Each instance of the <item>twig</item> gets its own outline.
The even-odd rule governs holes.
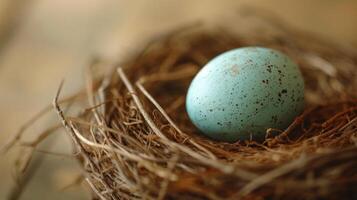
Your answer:
[[[106,200],[108,199],[104,197],[97,189],[93,184],[89,178],[85,178],[86,181],[97,196],[102,200]]]
[[[15,143],[19,141],[25,132],[29,128],[42,117],[46,114],[53,109],[53,105],[49,105],[45,107],[32,117],[24,124],[20,127],[19,131],[14,134],[11,134],[12,136],[7,142],[0,147],[0,154],[6,153],[9,149],[15,145]],[[82,92],[79,92],[79,93],[68,97],[61,100],[59,103],[63,103],[72,101],[73,100],[79,96],[82,95]]]
[[[140,82],[139,80],[136,84],[139,89],[150,101],[160,112],[165,118],[179,134],[188,136],[179,129],[179,128],[168,115],[165,111],[160,105],[149,93],[143,86]],[[216,156],[205,148],[200,145],[196,143],[190,138],[187,139],[187,140],[196,147],[205,153],[206,153],[207,156],[214,160],[218,159],[216,157]]]
[[[237,195],[233,195],[231,199],[237,199],[238,197],[242,197],[250,193],[256,189],[269,182],[271,182],[275,179],[285,174],[290,172],[295,169],[296,169],[303,167],[310,160],[303,156],[299,157],[301,158],[295,160],[275,169],[268,172],[254,179],[249,183],[242,188]]]
[[[80,142],[78,138],[76,136],[75,131],[71,125],[69,124],[68,123],[58,103],[58,99],[62,88],[64,83],[64,81],[63,80],[60,84],[53,102],[53,105],[57,113],[60,118],[63,125],[72,139],[78,151],[89,164],[93,171],[99,174],[101,174],[100,171],[86,151],[83,146]],[[109,184],[108,183],[104,181],[105,186],[106,188],[110,188]]]
[[[176,143],[171,141],[160,131],[152,120],[151,118],[145,110],[140,100],[134,90],[133,87],[120,66],[117,70],[117,71],[120,77],[124,83],[132,97],[140,112],[148,124],[158,136],[160,136],[167,144],[172,146],[175,148],[179,149],[189,155],[205,164],[213,167],[225,173],[230,174],[235,174],[235,175],[247,180],[251,180],[254,177],[256,177],[256,174],[235,167],[226,163],[221,163],[214,160],[209,159],[203,156],[189,148]]]

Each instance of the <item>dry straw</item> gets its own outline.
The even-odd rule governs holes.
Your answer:
[[[65,116],[58,101],[59,91],[54,102],[55,107],[75,146],[84,171],[83,177],[92,189],[95,199],[266,199],[356,199],[357,175],[357,55],[353,49],[340,46],[271,21],[269,25],[273,31],[253,29],[248,34],[217,27],[186,27],[157,38],[151,42],[138,54],[117,66],[111,75],[96,79],[89,79],[87,90],[89,107],[75,117]],[[185,109],[185,95],[189,84],[195,74],[209,60],[220,53],[230,49],[253,45],[265,46],[280,50],[292,57],[299,65],[304,75],[306,87],[306,108],[304,113],[295,119],[286,130],[268,129],[265,142],[243,141],[232,144],[213,141],[202,137],[188,119]],[[282,132],[277,137],[269,136],[273,132]]]

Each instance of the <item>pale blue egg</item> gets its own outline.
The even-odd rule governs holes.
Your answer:
[[[192,81],[187,94],[186,103],[186,107],[189,117],[195,126],[203,132],[208,137],[221,141],[233,142],[239,140],[245,140],[251,138],[258,140],[264,138],[267,128],[273,128],[283,130],[302,112],[304,105],[304,83],[302,75],[298,67],[289,57],[278,51],[271,49],[259,47],[246,47],[231,50],[220,55],[215,58],[202,68]]]

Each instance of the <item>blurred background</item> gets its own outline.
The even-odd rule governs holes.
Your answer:
[[[176,0],[138,0],[134,1],[114,0],[0,0],[0,146],[29,119],[41,109],[50,104],[61,80],[66,78],[64,94],[69,94],[80,89],[83,85],[85,69],[93,56],[97,56],[110,61],[117,60],[126,55],[138,45],[154,35],[181,25],[199,20],[212,21],[228,15],[236,15],[241,6],[250,6],[271,11],[293,27],[320,35],[320,36],[344,45],[357,46],[357,0],[225,0]],[[31,178],[23,189],[20,199],[90,199],[90,194],[84,184],[63,189],[67,185],[75,180],[81,171],[74,159],[68,156],[50,155],[38,152],[34,154],[34,160],[29,164],[29,169],[33,169]],[[6,199],[13,192],[17,182],[17,174],[14,167],[16,156],[23,155],[21,148],[17,147],[4,155],[0,155],[0,199]],[[58,132],[40,147],[49,151],[70,154],[71,145],[69,139],[62,132]],[[45,119],[33,125],[26,133],[25,139],[31,139],[51,123],[58,121],[53,111]]]

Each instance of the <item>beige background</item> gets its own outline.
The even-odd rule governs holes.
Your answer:
[[[0,144],[4,143],[6,138],[15,133],[22,124],[39,110],[50,103],[61,79],[66,77],[65,94],[75,91],[83,85],[83,72],[92,55],[98,55],[109,60],[115,60],[124,55],[138,43],[144,40],[152,34],[158,32],[172,28],[178,25],[202,19],[210,21],[237,12],[242,5],[251,5],[273,11],[284,20],[294,26],[315,33],[335,41],[349,45],[357,46],[357,0],[262,0],[226,1],[182,0],[178,1],[166,0],[140,0],[134,1],[92,0],[1,0],[0,6]],[[88,199],[88,193],[84,187],[73,187],[63,191],[59,190],[72,180],[79,173],[77,164],[72,158],[53,156],[37,153],[35,159],[42,156],[42,165],[24,191],[21,199]],[[18,147],[7,154],[0,157],[0,199],[4,199],[15,183],[14,158],[20,152]],[[42,147],[57,152],[69,153],[69,140],[62,133],[58,133]],[[32,127],[27,133],[26,139],[31,138],[56,119],[52,111],[46,118]],[[11,26],[16,22],[18,26]]]

